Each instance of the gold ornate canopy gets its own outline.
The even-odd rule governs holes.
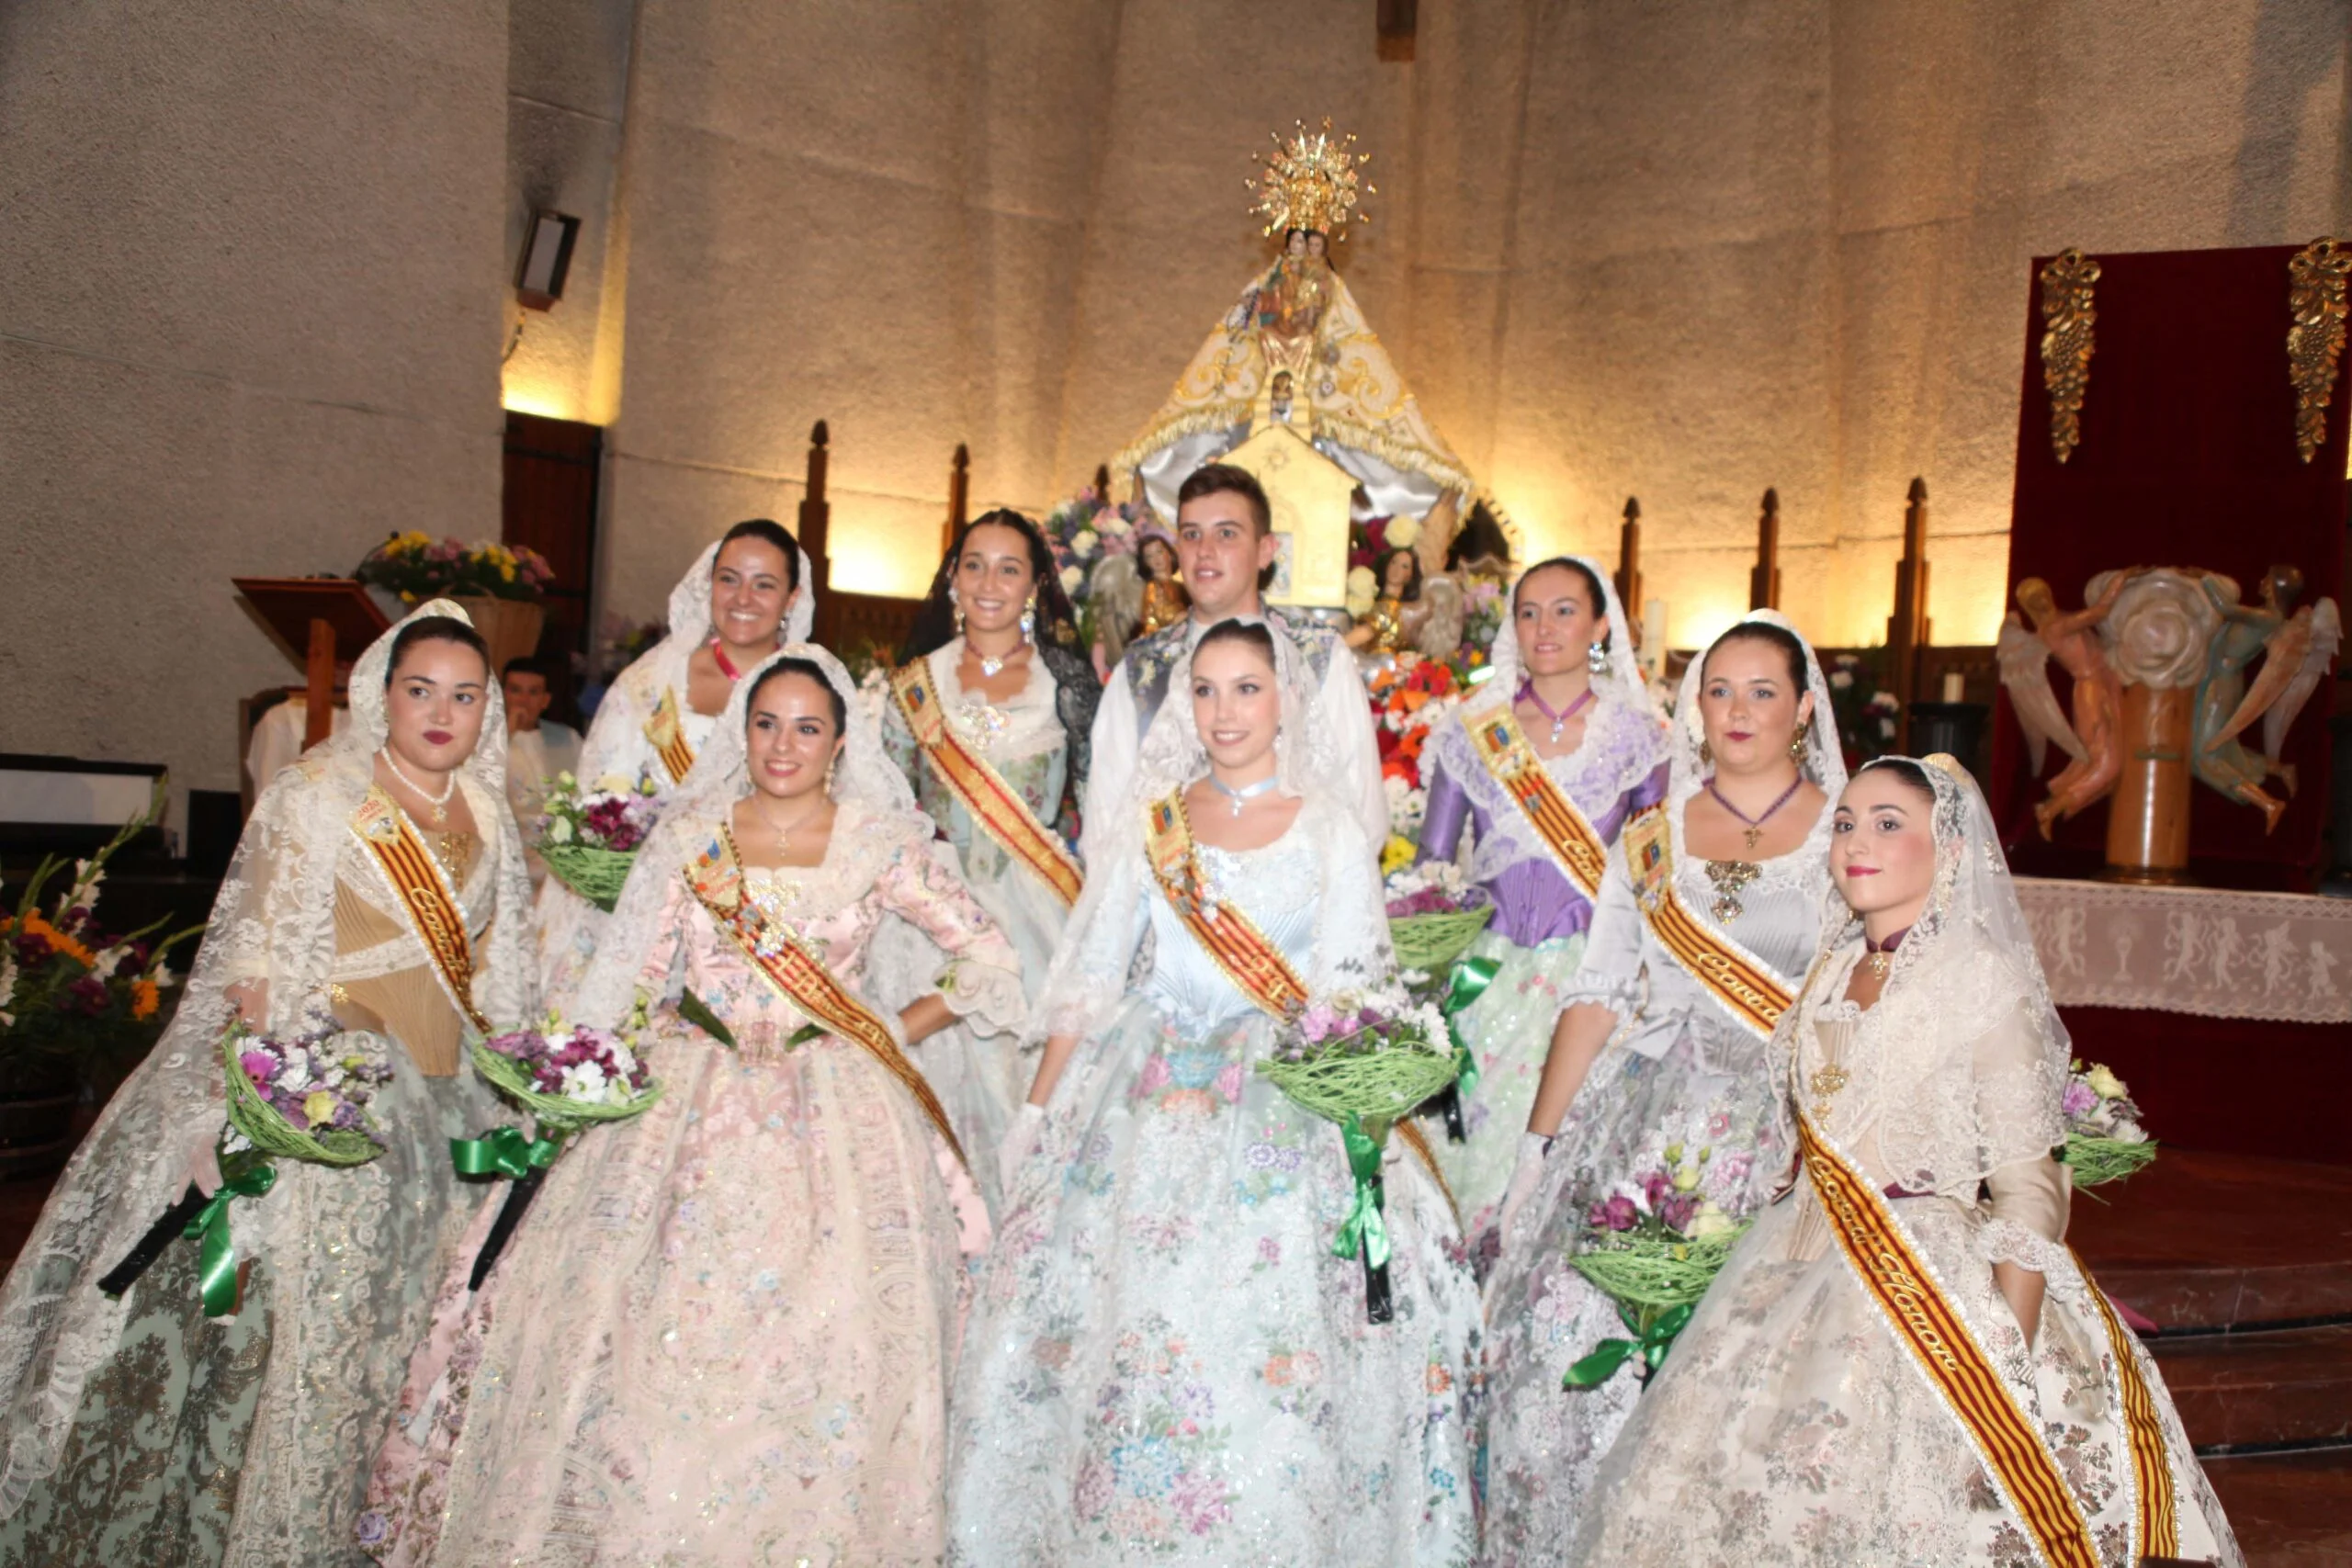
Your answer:
[[[1336,138],[1328,116],[1311,137],[1302,121],[1296,122],[1296,134],[1284,145],[1278,131],[1272,133],[1278,151],[1266,163],[1262,178],[1244,181],[1258,195],[1257,210],[1268,220],[1264,232],[1271,237],[1295,228],[1340,238],[1351,216],[1368,225],[1370,218],[1353,213],[1358,200],[1358,167],[1369,162],[1369,154],[1354,152],[1355,134]],[[1375,188],[1364,183],[1362,194],[1377,194]]]

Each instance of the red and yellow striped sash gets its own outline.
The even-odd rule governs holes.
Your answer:
[[[881,1019],[861,999],[843,987],[819,958],[785,928],[769,920],[743,890],[741,863],[729,832],[681,870],[692,892],[721,931],[792,1006],[830,1032],[863,1048],[906,1088],[959,1163],[969,1165],[942,1102]]]
[[[376,861],[411,927],[426,950],[439,982],[462,1016],[486,1036],[492,1029],[473,1000],[473,956],[463,908],[445,873],[409,824],[402,811],[380,787],[371,785],[351,822],[352,829]]]
[[[1633,817],[1623,832],[1627,863],[1645,924],[1672,958],[1700,982],[1732,1021],[1767,1041],[1794,998],[1774,971],[1724,933],[1694,916],[1680,901],[1673,884],[1671,827],[1666,806],[1660,803]]]
[[[1067,907],[1074,905],[1083,885],[1080,867],[1057,838],[989,763],[973,752],[951,728],[933,683],[926,658],[917,657],[892,676],[892,691],[899,711],[933,772],[992,840],[1046,885]]]
[[[1881,1194],[1833,1149],[1801,1109],[1796,1118],[1804,1164],[1847,1259],[1896,1335],[1963,1427],[2012,1507],[2052,1568],[2100,1568],[2102,1559],[2080,1507],[2039,1435],[1961,1317],[1917,1258]]]
[[[1165,897],[1195,939],[1244,996],[1281,1024],[1286,1024],[1309,1004],[1309,991],[1278,947],[1239,910],[1228,905],[1216,906],[1212,915],[1201,894],[1192,832],[1180,792],[1147,807],[1147,854]],[[1460,1225],[1459,1207],[1419,1124],[1408,1116],[1395,1123],[1395,1131],[1429,1173]]]
[[[1607,864],[1607,846],[1565,791],[1560,788],[1529,742],[1506,700],[1498,711],[1464,720],[1476,756],[1518,807],[1573,883],[1589,898],[1597,897]]]
[[[2139,1365],[2134,1341],[2103,1292],[2075,1254],[2075,1263],[2104,1323],[2116,1371],[2116,1390],[2131,1453],[2137,1496],[2140,1557],[2171,1557],[2177,1553],[2178,1542],[2177,1497],[2170,1462],[2153,1393]]]
[[[673,786],[683,783],[695,760],[694,750],[684,736],[678,704],[674,691],[665,687],[643,728],[643,733],[652,745]]]

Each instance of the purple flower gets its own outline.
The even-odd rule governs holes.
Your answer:
[[[1588,1216],[1589,1223],[1593,1228],[1619,1232],[1633,1230],[1639,1222],[1640,1214],[1638,1208],[1629,1197],[1621,1192],[1593,1205]]]
[[[2098,1102],[2098,1096],[2086,1082],[2074,1080],[2069,1082],[2064,1093],[2062,1103],[2063,1113],[2069,1118],[2079,1118],[2093,1109]]]
[[[93,1016],[102,1014],[107,1009],[110,998],[106,982],[85,974],[73,982],[67,988],[67,994],[83,1010]]]
[[[381,1511],[370,1510],[360,1516],[356,1522],[356,1532],[357,1542],[365,1548],[382,1544],[390,1537],[389,1520]]]
[[[1679,1232],[1686,1229],[1697,1210],[1698,1199],[1691,1194],[1675,1194],[1656,1204],[1656,1212],[1663,1224]]]
[[[240,1054],[240,1065],[246,1075],[257,1084],[266,1084],[276,1073],[279,1066],[277,1058],[266,1051],[249,1050]]]

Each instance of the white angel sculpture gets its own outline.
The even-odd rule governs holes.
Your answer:
[[[2014,610],[2003,622],[1996,650],[1999,671],[2026,737],[2033,773],[2039,776],[2052,740],[2073,760],[2051,783],[2048,795],[2034,809],[2042,838],[2048,839],[2055,823],[2076,815],[2111,792],[2120,774],[2122,758],[2119,732],[2122,686],[2097,632],[2136,570],[2110,574],[2098,598],[2077,612],[2061,613],[2046,581],[2026,578],[2016,588],[2017,602],[2034,623],[2030,630]],[[2073,721],[2070,725],[2049,682],[2048,661],[2054,657],[2073,679]]]
[[[2197,776],[2220,792],[2264,810],[2267,827],[2274,827],[2285,805],[2260,787],[2272,773],[2280,776],[2291,796],[2298,785],[2293,767],[2279,761],[2286,734],[2323,677],[2334,664],[2342,638],[2340,613],[2332,597],[2295,610],[2303,587],[2302,573],[2292,566],[2276,565],[2265,575],[2257,606],[2236,604],[2235,585],[2209,572],[2204,579],[2206,592],[2221,613],[2224,626],[2210,645],[2208,671],[2197,696],[2194,765]],[[2263,722],[2261,751],[2256,752],[2235,739],[2259,717]],[[2258,653],[2264,661],[2250,687],[2244,672]]]

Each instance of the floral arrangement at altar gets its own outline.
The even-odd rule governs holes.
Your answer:
[[[1114,505],[1091,486],[1053,510],[1043,521],[1040,527],[1054,555],[1060,584],[1079,614],[1080,637],[1090,645],[1102,640],[1092,601],[1097,571],[1108,561],[1135,554],[1136,528],[1151,518],[1148,508],[1137,504]]]
[[[1432,725],[1461,703],[1468,684],[1450,662],[1417,658],[1399,661],[1372,672],[1367,686],[1384,782],[1390,801],[1391,836],[1381,854],[1384,874],[1410,863],[1427,804],[1427,785],[1421,764],[1422,752]]]
[[[168,918],[130,933],[109,933],[98,924],[96,906],[111,856],[159,815],[168,782],[159,775],[147,809],[130,819],[94,856],[72,863],[72,879],[44,906],[41,895],[69,863],[52,856],[38,863],[11,912],[0,914],[0,1092],[27,1093],[71,1084],[93,1056],[134,1060],[152,1045],[162,1029],[164,992],[179,982],[165,962],[171,948],[204,929],[198,924],[155,941]]]
[[[1842,652],[1832,655],[1825,672],[1843,752],[1849,768],[1889,752],[1895,741],[1902,705],[1896,695],[1883,685],[1882,649],[1872,649],[1866,653]]]
[[[1732,1124],[1727,1111],[1710,1106],[1654,1129],[1634,1167],[1638,1173],[1591,1202],[1572,1266],[1616,1303],[1632,1338],[1607,1338],[1566,1371],[1562,1386],[1569,1390],[1600,1386],[1631,1359],[1645,1381],[1655,1371],[1747,1225],[1752,1151],[1716,1147]]]
[[[420,530],[392,534],[363,559],[352,574],[356,581],[396,596],[403,605],[413,605],[433,598],[477,595],[537,604],[553,581],[552,568],[535,550],[492,541],[466,544],[452,536],[435,540]]]

